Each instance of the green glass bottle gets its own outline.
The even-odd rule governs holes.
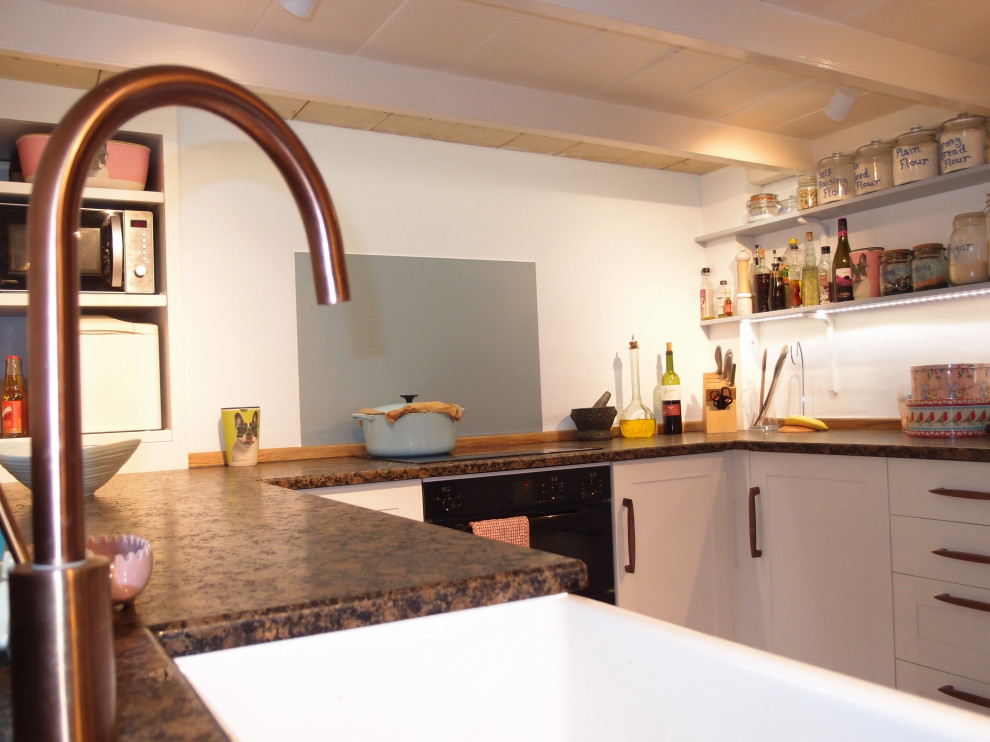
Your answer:
[[[680,378],[674,369],[674,363],[672,347],[672,343],[666,342],[665,372],[662,378],[662,400],[663,422],[662,433],[667,434],[682,434],[681,396]]]

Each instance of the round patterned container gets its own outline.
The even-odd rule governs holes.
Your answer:
[[[897,137],[894,146],[892,156],[893,182],[895,186],[939,175],[938,145],[934,130],[928,130],[916,125],[908,132]]]
[[[911,400],[906,402],[906,434],[910,436],[923,437],[976,437],[986,435],[986,428],[990,420],[990,403],[984,401],[968,402],[938,401],[928,402]]]
[[[830,156],[819,160],[817,175],[817,199],[819,205],[825,204],[850,198],[854,195],[855,187],[855,171],[854,158],[850,155],[845,155],[840,152],[835,152]]]
[[[938,134],[940,161],[940,172],[944,174],[984,164],[986,160],[987,130],[987,119],[983,116],[961,113],[958,117],[944,122]]]
[[[880,267],[884,251],[884,247],[869,247],[851,251],[850,260],[852,267],[853,299],[880,297]]]
[[[973,401],[982,400],[990,403],[990,363],[951,363],[916,366],[910,367],[911,396],[914,401],[930,402],[935,401],[958,401],[962,400]]]
[[[871,143],[857,149],[855,160],[855,188],[857,196],[889,188],[893,185],[892,145],[875,138]]]

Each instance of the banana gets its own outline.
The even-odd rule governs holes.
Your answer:
[[[827,431],[828,427],[825,423],[818,419],[801,415],[788,415],[785,420],[785,425],[803,426],[818,431]]]

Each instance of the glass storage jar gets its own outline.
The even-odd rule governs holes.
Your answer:
[[[919,125],[914,125],[910,131],[897,137],[894,146],[892,156],[893,182],[895,186],[939,175],[938,146],[934,130],[924,129]]]
[[[754,221],[778,215],[780,206],[776,194],[770,193],[763,193],[751,196],[747,203],[748,217],[749,221]]]
[[[817,178],[815,173],[808,173],[798,176],[797,195],[797,206],[799,210],[803,210],[814,207],[818,205],[817,194]]]
[[[953,220],[953,229],[948,246],[949,279],[952,285],[961,285],[988,281],[988,236],[986,215],[982,212],[970,212],[956,215]]]
[[[855,194],[860,195],[885,189],[893,186],[892,145],[875,138],[871,143],[858,148],[855,159]]]
[[[938,133],[940,164],[940,172],[944,174],[984,164],[986,160],[987,128],[987,119],[983,116],[961,113],[955,118],[944,122]]]
[[[894,250],[886,250],[881,258],[880,273],[880,289],[881,296],[886,296],[909,293],[913,292],[912,269],[912,251],[908,249],[898,249]]]
[[[817,198],[820,205],[850,198],[854,195],[855,183],[855,168],[853,156],[835,152],[830,156],[819,160],[817,175]]]
[[[925,243],[913,247],[912,272],[913,291],[917,292],[930,289],[943,288],[949,286],[948,267],[945,247],[939,243]]]

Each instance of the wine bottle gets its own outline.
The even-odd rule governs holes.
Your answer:
[[[665,372],[662,379],[663,434],[682,434],[681,396],[680,379],[674,368],[672,344],[667,341],[665,359]]]
[[[845,218],[838,218],[838,238],[835,256],[833,260],[832,269],[835,298],[835,302],[852,301],[854,297],[852,283],[852,269],[849,244],[847,232],[847,222]]]

